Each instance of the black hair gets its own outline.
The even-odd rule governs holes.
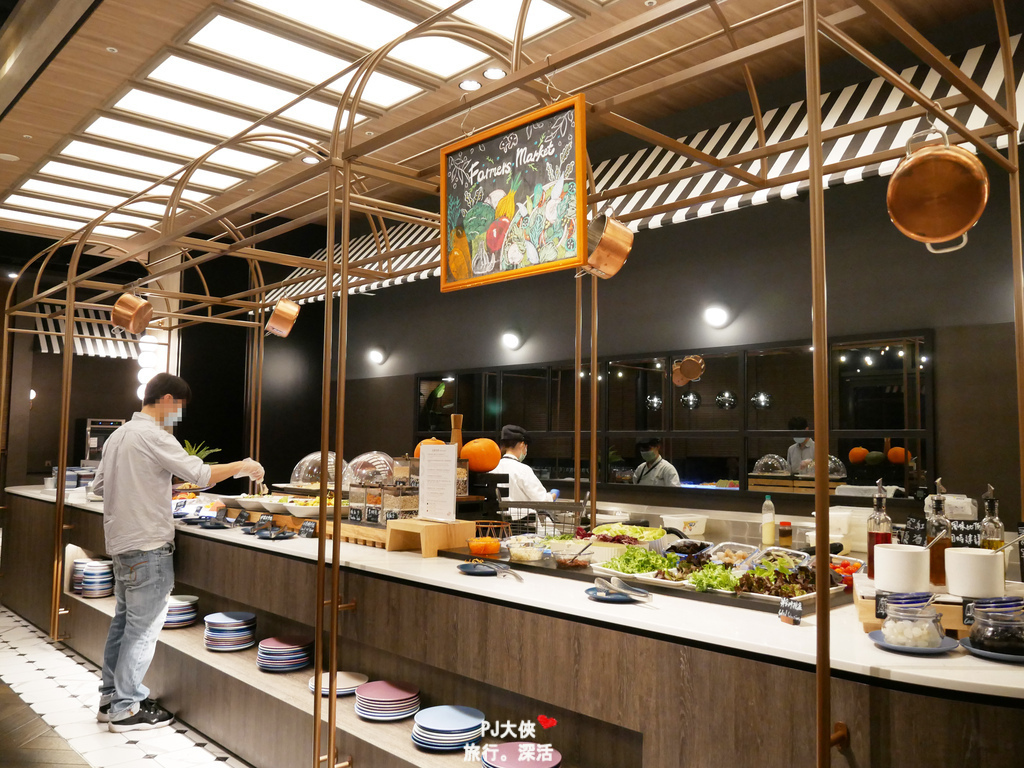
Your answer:
[[[790,419],[788,423],[788,430],[806,430],[808,427],[808,422],[806,418],[801,416],[795,416]]]
[[[519,443],[525,442],[528,446],[530,442],[530,437],[526,430],[519,426],[510,424],[503,426],[500,435],[499,444],[503,451],[513,450]]]
[[[644,439],[637,442],[636,446],[638,450],[645,450],[654,447],[660,447],[660,439],[656,437]]]
[[[192,395],[190,387],[184,379],[168,373],[158,373],[147,383],[143,401],[143,405],[152,405],[159,401],[164,395],[170,394],[174,399],[183,401],[187,404],[191,399]]]

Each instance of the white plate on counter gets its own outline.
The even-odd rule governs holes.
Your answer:
[[[635,579],[645,575],[652,576],[657,572],[655,571],[648,572],[641,574],[628,574],[614,569],[599,565],[592,565],[590,567],[595,572],[603,575],[616,576],[622,578]]]

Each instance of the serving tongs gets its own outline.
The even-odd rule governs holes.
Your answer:
[[[468,562],[473,564],[490,568],[496,571],[496,576],[501,577],[507,575],[511,576],[520,582],[524,581],[521,575],[512,569],[507,565],[503,563],[497,563],[480,559],[474,559]]]
[[[615,593],[625,595],[639,602],[649,602],[653,599],[653,595],[648,591],[632,587],[627,584],[617,577],[612,577],[611,581],[599,577],[595,579],[595,585],[598,589],[608,593]]]

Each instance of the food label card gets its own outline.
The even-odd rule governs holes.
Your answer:
[[[421,447],[420,466],[419,509],[418,516],[423,519],[450,522],[455,520],[456,503],[457,445],[425,445]]]
[[[981,548],[981,521],[951,520],[951,542],[953,547],[968,547]]]
[[[923,546],[927,545],[927,535],[926,518],[917,516],[908,516],[904,536],[904,540],[902,543],[910,545]]]
[[[801,621],[803,613],[803,603],[799,601],[784,596],[781,600],[778,614],[781,620],[785,623],[793,625],[799,625]]]
[[[882,591],[876,591],[875,600],[875,618],[880,619],[885,619],[887,616],[887,598],[890,593]]]
[[[316,533],[317,522],[312,520],[306,520],[301,524],[298,532],[298,536],[304,538],[312,538]]]

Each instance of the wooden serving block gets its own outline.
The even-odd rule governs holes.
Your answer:
[[[969,636],[971,627],[963,623],[963,605],[959,603],[942,603],[936,602],[932,604],[941,618],[942,626],[947,636],[958,639]],[[875,597],[864,597],[858,594],[855,580],[854,587],[854,601],[858,615],[858,619],[862,624],[865,633],[881,629],[883,620],[875,617]]]
[[[476,536],[476,522],[459,520],[448,523],[413,518],[409,519],[389,521],[386,534],[386,547],[388,551],[420,550],[423,557],[437,557],[439,549],[446,549],[465,546],[468,540]]]
[[[793,492],[793,478],[786,476],[756,475],[751,474],[748,477],[748,489],[755,491],[784,492]]]

